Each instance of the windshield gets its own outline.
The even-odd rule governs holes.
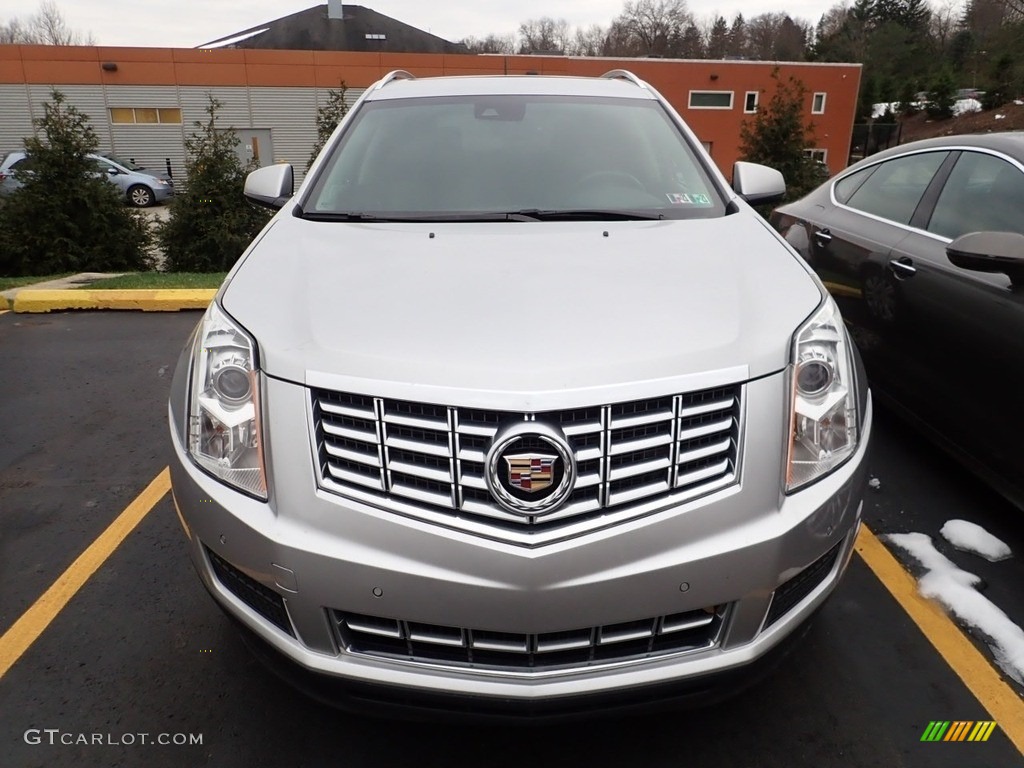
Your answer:
[[[129,170],[134,171],[144,170],[144,167],[136,164],[126,159],[110,154],[104,154],[103,157],[105,157],[113,162],[118,164]]]
[[[385,100],[365,104],[330,155],[302,208],[306,216],[354,215],[377,218],[439,215],[442,220],[494,213],[523,213],[537,219],[560,212],[579,212],[575,218],[600,218],[616,212],[638,214],[637,218],[681,218],[722,216],[725,204],[683,136],[659,103],[652,100],[559,96],[492,95]]]

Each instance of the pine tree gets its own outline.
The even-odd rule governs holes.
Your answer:
[[[745,160],[763,164],[779,170],[784,176],[787,186],[787,200],[797,199],[813,189],[821,181],[815,163],[805,151],[814,141],[813,126],[803,122],[808,90],[801,81],[791,77],[782,82],[777,67],[771,75],[776,84],[775,91],[767,104],[762,103],[752,119],[745,120],[741,127],[741,157]]]
[[[216,272],[229,270],[270,217],[268,213],[245,200],[243,193],[245,177],[254,165],[243,166],[236,152],[239,140],[233,128],[217,127],[217,115],[223,104],[211,96],[205,111],[209,118],[204,122],[195,121],[196,131],[186,141],[187,158],[186,163],[187,185],[171,202],[169,219],[160,227],[159,238],[166,257],[166,268],[172,271]]]
[[[337,126],[348,112],[348,105],[345,100],[347,91],[347,87],[343,79],[338,89],[329,90],[326,104],[318,108],[316,118],[317,138],[310,155],[307,165],[307,170],[312,165]]]
[[[22,186],[9,195],[0,207],[0,275],[41,275],[63,272],[140,270],[148,267],[147,252],[151,239],[146,222],[139,212],[127,208],[118,189],[99,173],[89,154],[96,151],[99,142],[87,115],[67,103],[63,93],[54,89],[35,124],[41,135],[24,140],[30,169],[19,175]]]
[[[724,17],[718,15],[715,18],[709,33],[708,38],[706,54],[709,59],[724,59],[728,52],[729,36],[729,27]]]

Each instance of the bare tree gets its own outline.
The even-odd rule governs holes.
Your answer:
[[[522,23],[519,30],[520,43],[519,52],[525,54],[543,52],[565,52],[570,45],[570,35],[568,22],[564,19],[556,20],[550,17],[543,17],[539,19],[532,19]]]
[[[608,35],[605,29],[599,25],[595,24],[586,28],[580,27],[576,28],[575,32],[568,51],[569,55],[584,56],[599,56],[604,54]]]
[[[44,0],[40,5],[38,11],[23,22],[16,17],[4,24],[0,24],[0,43],[55,45],[95,45],[96,43],[91,33],[84,33],[71,29],[56,3],[52,0]]]
[[[0,44],[13,44],[26,43],[30,42],[27,38],[27,31],[22,25],[19,19],[13,18],[9,22],[0,24]]]
[[[501,35],[497,35],[492,33],[483,38],[467,37],[460,42],[471,52],[476,53],[501,54],[510,55],[515,53],[515,38],[513,34]]]
[[[687,8],[685,0],[627,0],[621,13],[615,23],[633,39],[641,55],[671,55],[673,46],[682,39],[685,27],[693,20]]]

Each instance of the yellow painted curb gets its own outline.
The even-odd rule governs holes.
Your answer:
[[[108,309],[114,310],[171,311],[187,309],[204,309],[209,305],[216,293],[216,289],[152,289],[148,290],[21,290],[14,298],[13,311],[21,313],[38,313],[54,311],[83,309],[92,310]]]

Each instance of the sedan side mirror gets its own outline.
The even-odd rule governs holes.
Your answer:
[[[294,188],[294,175],[292,166],[288,164],[275,164],[258,169],[248,174],[244,186],[244,194],[246,198],[262,206],[274,209],[279,209],[293,196]]]
[[[116,168],[110,167],[112,168],[108,168],[107,173],[112,176],[115,175],[119,175],[120,171]]]
[[[947,255],[951,263],[964,269],[989,273],[1003,273],[1009,276],[1013,284],[1017,287],[1024,285],[1024,235],[1011,232],[989,232],[967,233],[954,240],[946,248]]]
[[[747,203],[766,203],[780,199],[785,195],[786,189],[784,177],[778,170],[759,164],[740,161],[734,164],[732,185],[735,192],[743,198]]]

